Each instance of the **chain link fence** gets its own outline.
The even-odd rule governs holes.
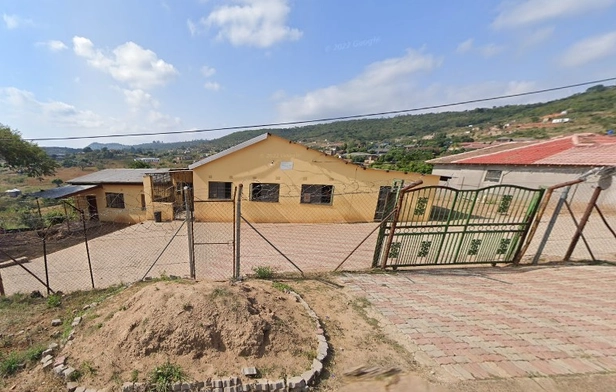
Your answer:
[[[311,196],[299,192],[279,191],[276,203],[264,188],[250,190],[237,188],[228,200],[194,200],[185,216],[175,216],[176,220],[161,222],[145,219],[135,224],[122,223],[118,216],[101,214],[90,216],[68,200],[57,202],[40,199],[23,198],[12,200],[10,209],[5,208],[0,216],[0,288],[5,295],[21,292],[39,291],[45,293],[85,290],[164,276],[194,277],[198,279],[225,280],[266,271],[303,274],[344,270],[358,271],[371,268],[377,239],[384,217],[379,212],[391,187],[375,186],[373,190],[333,189],[328,194],[326,189],[306,190]],[[543,263],[563,260],[571,247],[570,260],[598,260],[616,262],[616,187],[606,183],[605,176],[592,175],[582,182],[555,189],[538,221],[534,236],[530,237],[522,263]],[[575,247],[570,246],[581,223],[586,223]],[[295,204],[286,214],[271,215],[278,209]],[[192,209],[203,217],[194,222]],[[309,203],[308,197],[318,197],[318,203]],[[134,210],[135,215],[145,216],[142,210]],[[596,196],[596,206],[590,203]]]
[[[530,240],[529,247],[522,261],[535,263],[561,261],[567,257],[571,260],[591,260],[616,262],[616,185],[610,185],[614,172],[608,169],[605,175],[591,175],[585,181],[555,189],[547,204],[544,214],[539,219],[536,233]],[[582,223],[584,224],[579,240],[572,245],[576,232]],[[598,195],[597,202],[593,204],[593,195]],[[588,212],[587,219],[583,217]]]

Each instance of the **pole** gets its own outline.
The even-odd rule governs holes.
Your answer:
[[[190,272],[190,276],[192,279],[196,279],[195,259],[194,252],[194,243],[193,224],[193,220],[192,211],[189,200],[189,187],[185,185],[184,190],[185,205],[186,213],[186,218],[188,242],[189,260]]]
[[[553,229],[564,204],[568,196],[571,186],[567,186],[563,191],[556,205],[547,227],[533,259],[532,262],[533,265],[537,265],[550,236]],[[536,217],[536,221],[540,220],[540,217]]]
[[[239,184],[237,194],[237,203],[235,213],[235,255],[234,276],[235,280],[240,278],[240,254],[241,248],[240,244],[241,220],[241,202],[242,196],[243,184]]]
[[[0,274],[0,296],[5,296],[5,292],[2,279],[1,272]]]
[[[43,248],[44,262],[45,274],[47,293],[48,296],[50,293],[49,279],[48,268],[48,261],[47,257],[46,240],[46,235],[47,233],[45,229],[45,231],[42,239],[43,243]],[[43,221],[40,204],[38,197],[36,200],[39,217],[41,219],[41,223]]]
[[[87,255],[88,265],[90,274],[92,289],[93,287],[94,290],[95,286],[93,275],[90,252],[89,251],[89,247],[87,235],[87,227],[85,217],[85,215],[83,211],[81,211],[81,217],[84,235],[84,241]]]
[[[569,261],[572,254],[578,242],[587,223],[591,213],[601,192],[602,192],[602,187],[597,186],[594,191],[579,224],[568,249],[563,260],[564,261]]]

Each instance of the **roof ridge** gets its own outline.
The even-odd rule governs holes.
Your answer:
[[[490,153],[478,155],[473,157],[465,158],[458,160],[452,161],[452,163],[463,163],[464,160],[471,159],[475,159],[487,157],[498,154],[507,153],[518,151],[525,148],[535,147],[543,144],[552,143],[564,140],[572,137],[567,135],[566,137],[559,137],[551,139],[544,141],[538,141],[535,143],[530,144],[516,147],[503,151],[490,152]],[[508,142],[511,143],[523,143],[521,142]]]

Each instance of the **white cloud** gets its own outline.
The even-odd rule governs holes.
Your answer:
[[[176,129],[182,125],[182,120],[178,117],[173,117],[169,115],[162,113],[158,111],[152,110],[148,112],[147,121],[152,124],[156,124],[158,128],[170,130],[168,129]]]
[[[75,106],[59,101],[55,101],[43,102],[36,99],[35,95],[31,92],[13,87],[7,87],[5,88],[0,88],[0,101],[14,112],[25,116],[30,115],[40,116],[47,122],[55,126],[81,128],[98,128],[104,125],[104,121],[100,116],[93,112],[88,110],[79,110]]]
[[[217,39],[222,40],[228,40],[233,46],[252,46],[264,48],[283,41],[294,41],[300,39],[303,33],[298,29],[287,26],[287,21],[290,8],[287,0],[234,0],[238,4],[218,7],[205,18],[201,18],[198,25],[203,28],[218,28]],[[193,36],[198,32],[198,27],[189,20],[188,26]]]
[[[523,38],[522,48],[527,48],[535,46],[540,44],[548,40],[553,34],[555,30],[554,26],[550,26],[531,31],[526,34]]]
[[[616,31],[587,38],[577,42],[570,46],[563,55],[561,59],[563,65],[569,67],[576,67],[611,56],[616,55]]]
[[[467,40],[460,43],[457,48],[456,52],[462,54],[469,52],[473,47],[474,41],[471,37],[471,39],[467,39]]]
[[[201,68],[201,74],[202,72],[203,76],[207,78],[212,76],[216,73],[216,69],[212,67],[207,67],[209,66],[205,65]]]
[[[616,0],[522,0],[524,1],[506,1],[501,4],[501,11],[492,23],[493,27],[498,29],[503,28],[512,28],[539,23],[547,20],[571,16],[577,16],[582,13],[600,9],[608,8],[614,4]]]
[[[503,47],[495,44],[487,44],[483,46],[475,46],[473,38],[465,40],[459,44],[456,50],[457,54],[464,54],[472,52],[478,53],[486,58],[492,57],[502,52],[504,49]]]
[[[204,86],[207,90],[214,91],[219,91],[221,87],[218,82],[213,82],[207,81]]]
[[[187,26],[191,34],[191,36],[195,36],[199,31],[199,28],[197,24],[192,21],[193,20],[188,19],[187,22]]]
[[[16,15],[8,15],[3,13],[3,20],[7,29],[12,30],[10,29],[15,29],[21,27],[30,27],[34,26],[34,22],[30,19],[24,19]]]
[[[131,90],[123,89],[122,91],[126,102],[132,110],[137,110],[141,108],[147,107],[151,107],[155,108],[159,107],[160,103],[152,97],[152,95],[140,89]]]
[[[40,46],[44,46],[48,49],[53,52],[57,52],[68,49],[67,45],[62,42],[63,41],[55,40],[49,40],[51,41],[39,42],[35,45]]]
[[[362,73],[347,82],[311,91],[302,96],[294,96],[282,101],[278,105],[278,111],[282,120],[293,120],[372,112],[384,110],[399,109],[417,101],[412,94],[415,84],[413,78],[414,74],[431,71],[440,66],[441,60],[414,50],[408,50],[404,56],[385,60],[373,63],[367,66]]]
[[[145,49],[133,42],[128,42],[117,47],[109,54],[105,54],[99,49],[95,49],[93,43],[87,38],[75,36],[73,39],[73,49],[76,55],[87,59],[89,65],[109,74],[116,80],[128,84],[131,88],[140,89],[147,89],[168,83],[178,72],[173,65],[166,62],[158,58],[155,52]]]

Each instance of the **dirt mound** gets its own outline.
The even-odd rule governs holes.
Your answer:
[[[254,281],[240,284],[216,283],[157,282],[138,289],[131,289],[90,310],[76,330],[75,338],[62,352],[68,356],[69,365],[81,369],[84,374],[83,385],[102,387],[136,379],[143,382],[154,367],[169,361],[178,364],[193,378],[202,379],[209,376],[240,375],[243,366],[256,366],[265,376],[274,377],[300,374],[308,368],[315,353],[314,325],[302,306],[291,296],[273,288],[270,282]]]

